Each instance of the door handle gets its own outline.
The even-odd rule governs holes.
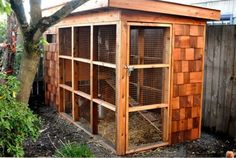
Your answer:
[[[125,67],[128,71],[128,75],[130,76],[132,72],[133,70],[134,72],[134,67],[132,66],[125,65]]]

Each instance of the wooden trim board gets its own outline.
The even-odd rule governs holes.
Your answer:
[[[198,7],[187,5],[180,4],[174,3],[165,2],[161,1],[145,0],[135,0],[130,1],[124,0],[109,0],[109,7],[119,8],[126,9],[136,10],[150,12],[167,14],[174,15],[185,16],[189,17],[200,18],[210,20],[219,20],[220,18],[220,11],[206,8]]]
[[[188,17],[199,18],[209,20],[219,20],[220,18],[220,11],[218,10],[206,8],[195,6],[188,5],[162,1],[146,0],[133,0],[129,1],[125,0],[90,0],[73,11],[72,13],[79,13],[91,11],[99,9],[108,8],[114,8],[125,9],[142,11],[149,12],[166,14],[173,15],[183,16]],[[55,12],[62,7],[60,6],[56,6],[46,9],[44,9],[43,12],[45,16],[48,16]]]

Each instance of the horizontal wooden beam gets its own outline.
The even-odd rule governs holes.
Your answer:
[[[170,65],[168,64],[147,64],[143,65],[130,65],[125,68],[132,69],[137,69],[152,68],[169,68]]]
[[[65,59],[72,60],[72,57],[70,56],[63,55],[59,55],[60,60],[61,59]]]
[[[153,105],[149,105],[141,106],[137,106],[129,107],[129,112],[133,112],[140,111],[149,110],[161,108],[167,108],[168,106],[168,104],[155,104]]]
[[[93,99],[92,101],[96,103],[109,109],[113,111],[116,111],[116,109],[115,105],[109,103],[103,100],[99,99]]]
[[[91,95],[85,93],[81,91],[74,91],[74,93],[86,99],[91,100]]]
[[[174,3],[170,2],[159,1],[149,0],[129,0],[131,1],[123,0],[109,0],[109,7],[126,9],[144,11],[157,13],[161,13],[165,14],[182,16],[198,18],[210,20],[219,20],[220,18],[220,11],[218,10],[211,9],[200,7],[187,5]]]
[[[158,143],[154,144],[148,146],[138,147],[134,149],[129,150],[125,153],[127,154],[130,154],[142,151],[156,148],[169,145],[169,143],[167,142],[159,142],[161,143],[156,142]]]
[[[69,86],[64,84],[59,84],[59,87],[69,91],[72,92],[72,87]]]
[[[73,59],[76,61],[90,64],[91,60],[89,59],[80,58],[74,57]]]
[[[114,64],[103,62],[97,61],[93,61],[91,62],[95,65],[107,67],[116,69],[114,68],[116,68],[116,64]]]

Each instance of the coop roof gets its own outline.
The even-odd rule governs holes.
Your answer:
[[[90,0],[80,7],[73,11],[73,13],[77,12],[86,11],[94,9],[104,8],[108,7],[113,8],[117,8],[142,11],[157,13],[162,13],[166,14],[183,16],[199,18],[210,20],[219,20],[220,18],[220,12],[221,11],[212,9],[194,6],[180,4],[176,3],[157,0]]]
[[[156,13],[161,13],[165,14],[182,16],[189,17],[199,18],[209,20],[219,20],[220,18],[220,11],[218,10],[194,6],[169,2],[157,0],[90,0],[84,4],[73,11],[72,13],[75,13],[87,11],[98,9],[107,8],[115,8],[132,10],[149,12]],[[43,9],[46,10],[48,9]]]

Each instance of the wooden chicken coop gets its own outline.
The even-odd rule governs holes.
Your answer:
[[[91,0],[74,11],[61,22],[47,31],[45,35],[50,44],[46,48],[45,65],[46,103],[55,105],[62,116],[63,116],[89,133],[102,137],[105,143],[114,149],[118,155],[122,155],[185,141],[199,139],[201,131],[201,118],[204,57],[206,20],[219,20],[220,12],[216,10],[161,1],[153,0]],[[61,5],[42,10],[44,15],[50,15],[63,6]]]

